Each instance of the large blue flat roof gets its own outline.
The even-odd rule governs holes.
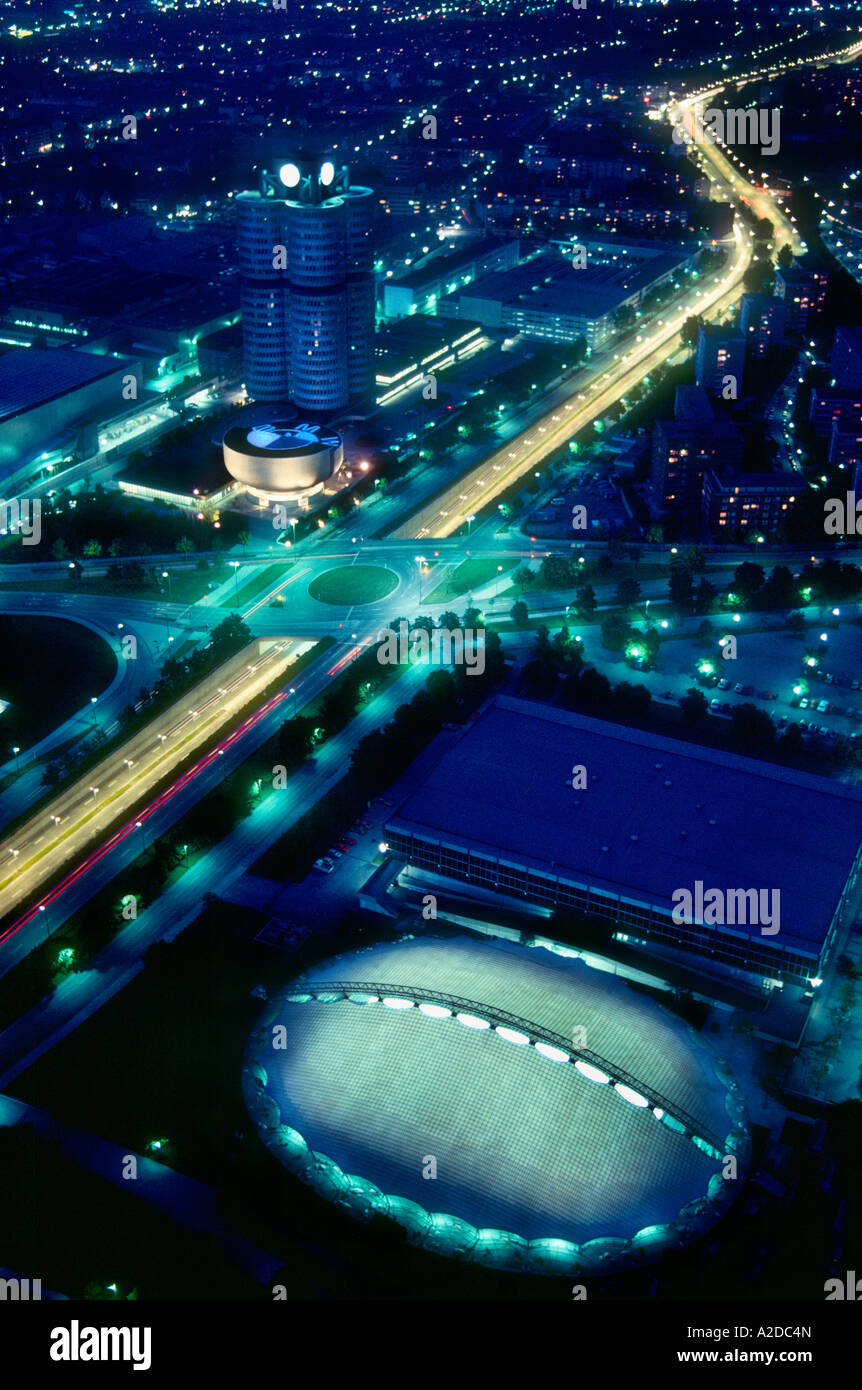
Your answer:
[[[69,392],[134,365],[133,360],[64,347],[55,349],[27,348],[13,350],[0,356],[0,422],[44,404]]]
[[[501,695],[493,702],[442,757],[428,778],[389,820],[387,826],[486,853],[671,911],[674,891],[702,880],[705,888],[780,889],[780,934],[772,939],[781,946],[818,950],[830,926],[862,839],[862,793],[845,785],[773,765]],[[572,768],[577,764],[587,768],[587,790],[572,790]]]

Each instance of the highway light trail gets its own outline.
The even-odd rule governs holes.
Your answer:
[[[183,774],[168,788],[138,813],[102,845],[92,852],[47,894],[0,935],[0,946],[12,937],[61,896],[95,865],[145,822],[229,749],[287,697],[284,692],[279,692],[251,715],[230,735]]]
[[[363,647],[369,645],[372,639],[369,637],[362,643],[353,647],[328,670],[327,675],[332,676],[337,675],[362,653]]]
[[[266,593],[250,607],[242,613],[243,620],[247,620],[269,603],[285,589],[310,572],[310,566],[305,566],[296,573],[291,575]]]
[[[668,313],[668,319],[657,319],[651,334],[640,343],[640,334],[623,355],[616,354],[609,367],[599,363],[592,376],[577,383],[582,388],[567,402],[548,413],[484,459],[392,533],[392,538],[446,537],[459,530],[469,514],[486,507],[534,467],[575,436],[668,357],[689,314],[718,316],[738,300],[753,251],[751,235],[737,224],[734,228],[736,255],[733,264],[715,273],[712,288],[685,295]],[[786,240],[795,253],[803,247],[797,232],[775,201],[771,190],[760,190],[737,170],[721,147],[703,139],[703,124],[698,116],[694,122],[700,135],[696,145],[708,178],[730,184],[735,198],[750,205],[755,214],[773,221],[778,247]],[[725,88],[720,85],[669,104],[668,113],[671,120],[682,110],[689,112],[695,102],[719,95]],[[857,43],[839,55],[821,55],[825,60],[842,62],[862,49]],[[821,60],[803,59],[793,66],[808,66]],[[754,80],[760,74],[750,74],[738,81]],[[569,414],[569,420],[561,419],[561,411]]]
[[[245,707],[262,698],[288,674],[292,640],[276,638],[267,653],[260,655],[256,644],[250,644],[210,674],[73,783],[6,835],[0,846],[0,891],[7,914],[39,892],[44,882],[63,872],[70,861],[87,850],[117,822],[128,816],[169,777],[174,776],[185,759],[196,757],[204,744],[222,736],[233,720],[240,718]],[[304,650],[308,643],[297,643],[296,651]]]

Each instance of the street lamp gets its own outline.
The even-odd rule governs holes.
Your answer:
[[[169,593],[169,600],[172,604],[172,580],[169,571],[165,570],[161,572],[163,578],[167,579],[168,583]]]
[[[475,513],[466,517],[468,525],[468,539],[471,532],[471,524],[476,520]]]
[[[296,696],[297,693],[294,687],[289,688],[289,692],[293,697],[293,716],[295,719],[297,713]]]
[[[97,726],[97,722],[95,709],[94,707],[92,711],[93,717],[93,727],[96,728]],[[98,701],[98,697],[90,697],[90,702],[91,706],[95,707]]]
[[[12,751],[15,757],[16,773],[19,769],[19,762],[20,746],[13,746]]]
[[[415,561],[419,566],[419,603],[421,606],[422,600],[422,573],[425,562],[425,557],[420,555],[415,557]]]
[[[497,569],[497,576],[495,580],[495,602],[498,596],[499,582],[499,577],[503,570],[503,566],[498,564]]]
[[[235,585],[235,607],[238,607],[238,575],[239,561],[231,561],[230,566],[234,569]]]

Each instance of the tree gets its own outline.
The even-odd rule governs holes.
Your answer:
[[[758,607],[772,609],[783,609],[791,607],[798,600],[798,593],[795,581],[791,572],[786,566],[777,565],[773,569],[768,579],[759,590],[757,596]]]
[[[693,600],[693,581],[689,571],[681,568],[676,568],[671,571],[669,582],[669,596],[672,602],[679,612],[686,613],[690,611]]]
[[[777,264],[780,269],[788,269],[792,265],[793,259],[793,253],[789,243],[785,243],[779,250],[777,258]]]
[[[212,631],[210,645],[220,660],[225,659],[251,640],[251,631],[238,614],[231,614],[220,622]]]
[[[613,570],[614,563],[610,554],[603,552],[598,558],[596,565],[597,573],[604,578],[608,576]]]
[[[692,686],[679,701],[685,719],[693,725],[702,722],[708,712],[708,702],[702,691]]]
[[[300,715],[283,722],[277,737],[277,759],[289,771],[296,769],[306,760],[313,746],[313,737],[316,721],[308,717]]]
[[[621,615],[615,613],[607,617],[602,624],[602,645],[608,650],[618,652],[623,650],[629,640],[632,630],[629,624]]]
[[[751,598],[762,586],[764,582],[764,571],[760,565],[746,561],[734,570],[734,591],[742,595],[747,599]]]
[[[533,652],[535,657],[541,660],[547,659],[550,655],[551,650],[549,629],[546,625],[540,624],[536,630],[533,646]]]
[[[732,718],[734,733],[739,742],[748,747],[755,748],[767,748],[773,743],[775,736],[775,727],[771,718],[765,711],[749,702],[734,705],[732,712]]]
[[[625,609],[629,608],[636,603],[641,592],[641,587],[638,581],[633,578],[624,578],[616,585],[616,602]]]
[[[319,721],[328,737],[332,737],[339,732],[348,724],[355,714],[357,698],[356,693],[346,681],[328,692],[322,701]]]
[[[647,654],[648,660],[650,665],[654,665],[657,659],[661,644],[661,639],[658,631],[654,628],[650,627],[643,633],[643,641]]]
[[[681,329],[681,338],[682,342],[688,345],[693,345],[696,341],[698,337],[698,330],[702,321],[699,316],[693,315],[686,318]]]
[[[582,673],[579,679],[577,689],[578,704],[585,708],[594,708],[608,705],[611,699],[612,689],[611,684],[607,677],[593,668],[588,666]]]
[[[652,697],[647,687],[642,684],[622,681],[613,689],[613,702],[618,711],[623,717],[642,720],[648,717]]]
[[[593,587],[588,584],[577,588],[574,605],[577,616],[584,618],[590,617],[596,611],[597,601]]]
[[[710,611],[717,592],[716,586],[706,579],[700,579],[692,595],[692,606],[694,614],[705,614]]]
[[[518,600],[513,605],[510,611],[510,615],[514,623],[518,625],[523,625],[528,621],[529,613],[526,603],[522,600]]]
[[[460,627],[460,620],[457,614],[453,611],[447,610],[440,615],[438,622],[439,629],[449,631],[457,631]]]

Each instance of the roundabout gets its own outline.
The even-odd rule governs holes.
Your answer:
[[[309,585],[308,592],[312,599],[332,606],[347,607],[374,603],[388,597],[402,582],[393,570],[377,565],[356,564],[336,567],[316,576]]]

